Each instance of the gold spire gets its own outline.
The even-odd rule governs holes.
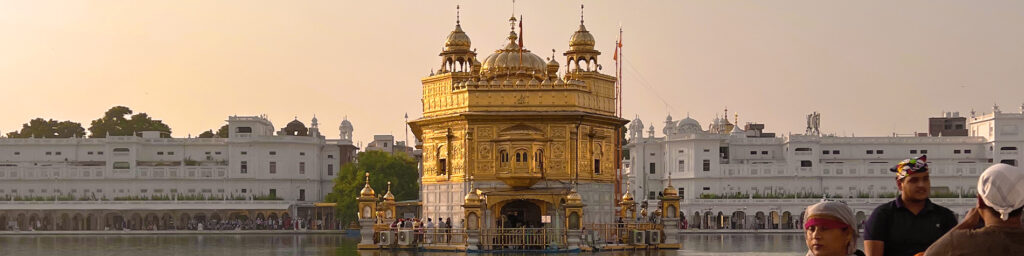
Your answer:
[[[390,186],[391,188],[391,183],[389,180],[387,183],[387,192],[384,196],[384,200],[389,201],[393,201],[395,200],[395,196],[391,193]]]
[[[369,180],[369,173],[365,171],[365,183],[364,187],[361,191],[360,193],[361,197],[375,197],[375,193],[373,189],[370,187]]]

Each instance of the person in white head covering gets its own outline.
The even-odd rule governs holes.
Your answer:
[[[1024,229],[1021,222],[1022,209],[1024,209],[1024,168],[1016,167],[1004,164],[996,164],[985,170],[979,178],[977,189],[978,195],[977,206],[969,211],[962,222],[928,248],[925,255],[1018,255],[1024,254]]]
[[[834,201],[823,201],[808,207],[805,212],[804,224],[805,236],[805,241],[808,248],[807,256],[834,256],[865,255],[860,251],[856,249],[856,241],[859,236],[853,212],[845,203]]]

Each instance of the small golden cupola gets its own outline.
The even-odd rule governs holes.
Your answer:
[[[586,28],[584,24],[583,5],[581,5],[581,18],[578,30],[570,37],[569,50],[563,54],[567,57],[567,72],[595,72],[599,70],[598,65],[598,57],[601,53],[594,49],[596,42],[592,34]]]
[[[678,196],[678,190],[670,184],[668,184],[668,185],[663,191],[663,197],[674,196]]]
[[[471,50],[471,41],[469,36],[462,30],[459,12],[459,6],[457,6],[457,11],[456,24],[454,30],[450,32],[445,41],[443,51],[439,54],[442,58],[442,66],[439,71],[439,74],[454,72],[470,72],[473,68],[473,64],[478,62],[475,57],[476,53]]]
[[[365,173],[365,183],[364,188],[360,191],[360,196],[363,197],[375,198],[375,191],[370,187],[369,182],[369,172]]]
[[[395,201],[395,197],[392,193],[390,189],[391,185],[391,183],[389,180],[387,183],[387,191],[385,195],[384,196],[384,200],[387,201]]]

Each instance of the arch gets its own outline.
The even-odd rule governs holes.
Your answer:
[[[731,215],[731,219],[732,221],[730,222],[731,226],[730,228],[735,229],[742,229],[746,228],[746,213],[742,211],[734,211]]]
[[[60,216],[59,221],[56,222],[57,225],[56,230],[71,230],[73,222],[72,219],[71,215],[67,213],[62,213]],[[37,230],[40,227],[36,227]],[[32,222],[35,223],[35,221]],[[33,216],[35,215],[34,213]]]
[[[20,213],[15,217],[16,225],[16,229],[19,230],[28,230],[29,226],[28,222],[28,218],[24,213]]]
[[[81,230],[83,227],[84,218],[83,217],[80,213],[76,213],[72,216],[71,220],[71,224],[69,228],[68,226],[68,230]]]
[[[208,219],[208,218],[205,213],[195,213],[193,217],[194,220],[199,223],[205,223]]]
[[[763,229],[767,228],[767,222],[766,217],[764,212],[760,211],[759,211],[755,213],[755,229]]]
[[[669,205],[666,209],[665,213],[667,218],[675,218],[678,216],[679,212],[674,205]]]
[[[145,215],[145,219],[144,219],[142,228],[146,230],[153,230],[158,229],[157,225],[158,226],[160,222],[160,219],[156,212],[150,212]]]
[[[789,211],[785,211],[782,215],[782,229],[793,229],[794,227],[793,222],[792,215]]]
[[[701,228],[701,220],[702,220],[701,216],[699,212],[695,211],[690,219],[693,220],[690,224],[690,228]]]
[[[140,230],[143,225],[142,223],[143,219],[142,215],[140,213],[136,212],[137,213],[133,213],[129,219],[128,224],[128,228],[134,230]]]
[[[856,221],[857,225],[856,223],[858,229],[863,228],[865,222],[867,218],[866,219],[866,215],[864,211],[858,211],[855,216]]]
[[[164,213],[161,217],[160,219],[160,223],[158,228],[161,229],[166,230],[175,229],[174,224],[174,217],[170,214],[172,213]]]
[[[8,221],[9,221],[6,213],[0,213],[0,229],[1,227],[0,231],[7,231],[12,229],[12,228]]]
[[[711,212],[709,211],[705,211],[702,220],[701,228],[703,228],[707,229],[711,228],[711,223],[713,223],[713,217]]]
[[[509,201],[500,207],[499,214],[502,227],[510,228],[517,227],[542,227],[541,220],[542,212],[541,207],[538,203],[526,200],[519,199]]]
[[[180,213],[176,228],[180,229],[184,229],[188,228],[188,225],[193,221],[189,213]]]
[[[28,222],[30,229],[28,230],[40,230],[44,228],[41,224],[42,219],[41,219],[37,213],[31,213],[28,218]],[[62,216],[67,217],[66,213]],[[61,227],[67,227],[65,226],[67,225],[63,226]]]
[[[436,161],[437,169],[436,168],[437,175],[447,175],[447,158],[446,160],[447,154],[445,145],[439,145],[435,153],[435,157]],[[441,153],[444,152],[444,154]]]
[[[90,212],[85,215],[85,223],[84,230],[97,230],[98,228],[98,222],[97,224],[98,219],[96,215],[96,214]]]
[[[544,169],[544,160],[543,149],[537,149],[534,156],[535,162],[535,168],[539,171],[543,171]]]
[[[781,218],[780,214],[776,211],[771,211],[769,214],[769,223],[768,228],[771,229],[778,229],[780,228]]]

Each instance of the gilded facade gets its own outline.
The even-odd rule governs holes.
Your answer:
[[[423,116],[408,123],[423,146],[423,218],[452,218],[457,223],[462,221],[464,200],[472,192],[483,200],[483,227],[508,226],[511,213],[513,222],[526,226],[540,226],[541,216],[551,216],[551,223],[565,223],[566,198],[575,185],[582,198],[585,223],[611,223],[615,212],[615,186],[618,165],[617,144],[627,121],[616,116],[615,77],[600,73],[598,62],[600,52],[594,49],[595,41],[581,19],[579,27],[570,37],[569,50],[563,53],[564,66],[557,63],[554,49],[546,60],[521,46],[513,16],[506,46],[494,51],[480,61],[470,39],[458,21],[445,42],[438,70],[421,79]]]

